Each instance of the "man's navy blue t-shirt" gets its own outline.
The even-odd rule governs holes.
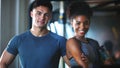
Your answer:
[[[33,36],[31,32],[30,31],[26,31],[25,33],[19,35],[12,38],[8,44],[7,49],[7,51],[15,56],[18,54],[20,59],[20,64],[21,68],[58,68],[60,56],[65,56],[66,54],[66,39],[63,37],[56,34],[52,32],[50,32],[46,35],[41,37],[37,37]]]

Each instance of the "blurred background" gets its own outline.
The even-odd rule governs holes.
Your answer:
[[[110,45],[116,46],[120,46],[120,0],[73,0],[76,1],[84,1],[88,2],[88,3],[93,10],[94,12],[93,16],[91,19],[91,26],[86,36],[87,37],[92,38],[98,41],[101,47],[102,46],[107,45],[108,47],[106,48],[110,49],[114,48]],[[0,56],[6,46],[8,42],[14,35],[18,35],[18,34],[22,33],[27,30],[31,27],[31,21],[28,15],[29,13],[28,9],[29,5],[33,0],[0,0],[0,36]],[[53,1],[51,0],[51,2],[53,6],[53,17],[51,21],[50,21],[48,25],[48,29],[58,34],[67,38],[67,39],[73,36],[73,31],[70,25],[70,23],[68,19],[67,18],[66,13],[66,9],[68,5],[73,1],[71,0],[55,0]],[[9,68],[19,68],[19,61],[18,56],[15,61],[11,64]],[[68,68],[66,64],[65,65],[63,61],[61,58],[59,68]]]

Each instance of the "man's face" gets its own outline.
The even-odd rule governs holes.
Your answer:
[[[31,12],[32,22],[32,26],[42,28],[42,27],[46,27],[47,24],[51,17],[51,13],[47,7],[43,6],[41,6],[34,8]]]

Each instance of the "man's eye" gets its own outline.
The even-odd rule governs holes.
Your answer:
[[[41,12],[37,12],[37,15],[41,15],[42,13]]]
[[[47,14],[44,15],[48,17],[51,15],[47,13]]]

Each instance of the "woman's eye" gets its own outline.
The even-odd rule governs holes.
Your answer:
[[[84,23],[85,25],[89,25],[89,21],[85,21]]]

